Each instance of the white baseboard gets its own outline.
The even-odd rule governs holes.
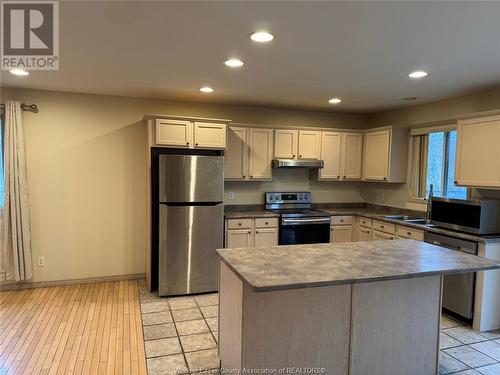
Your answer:
[[[51,281],[35,282],[25,281],[21,282],[9,281],[4,281],[0,282],[0,291],[19,290],[35,288],[79,284],[99,282],[105,282],[126,280],[145,279],[145,273],[141,273],[139,274],[133,274],[113,276],[109,276],[89,278],[77,279],[59,280]]]

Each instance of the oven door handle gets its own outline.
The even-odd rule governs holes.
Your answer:
[[[328,217],[324,217],[326,218],[309,218],[311,219],[305,218],[299,219],[291,218],[293,219],[283,218],[282,220],[282,224],[285,225],[290,225],[311,224],[323,224],[330,223],[330,218]]]

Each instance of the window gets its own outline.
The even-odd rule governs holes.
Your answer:
[[[457,134],[456,130],[431,132],[427,134],[416,135],[412,137],[412,143],[413,163],[411,167],[410,190],[410,198],[427,199],[429,195],[431,184],[433,187],[433,196],[461,199],[466,199],[467,195],[467,188],[456,186],[454,183],[455,161]]]

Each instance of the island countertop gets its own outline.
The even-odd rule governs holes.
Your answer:
[[[401,240],[318,244],[277,246],[256,248],[226,249],[217,250],[222,261],[244,282],[248,284],[257,292],[275,290],[280,290],[348,284],[449,274],[480,271],[500,268],[500,262],[447,249],[427,243],[407,239]]]

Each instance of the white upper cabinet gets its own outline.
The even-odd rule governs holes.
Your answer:
[[[156,119],[156,130],[155,134],[156,138],[156,144],[180,147],[192,147],[193,143],[193,125],[191,121],[163,119]]]
[[[247,132],[247,128],[233,127],[229,127],[228,132],[226,153],[225,151],[224,178],[227,180],[240,180],[245,179],[248,175],[248,155]]]
[[[273,152],[273,130],[271,129],[252,128],[248,130],[249,166],[249,180],[268,180],[272,179],[271,165]]]
[[[274,158],[297,159],[298,144],[298,140],[299,132],[298,130],[276,129],[274,133]]]
[[[275,129],[274,154],[274,158],[295,159],[318,159],[320,155],[321,135],[321,131],[309,130],[301,130]]]
[[[390,149],[390,142],[391,130],[381,130],[383,131],[367,132],[365,135],[364,150],[365,148],[364,159],[363,178],[369,180],[387,180],[388,176]]]
[[[226,139],[227,125],[224,123],[207,122],[174,119],[163,118],[156,119],[154,124],[155,128],[155,139],[154,144],[162,146],[188,148],[221,149],[226,149]]]
[[[337,132],[323,131],[321,135],[321,148],[320,159],[324,161],[324,168],[320,169],[318,175],[320,180],[359,180],[361,177],[361,165],[362,155],[363,133],[345,132]]]
[[[225,154],[225,180],[272,180],[272,175],[271,164],[273,152],[273,129],[235,127],[229,126],[227,148]]]
[[[341,132],[335,132],[323,131],[321,135],[321,150],[320,157],[324,162],[324,167],[319,170],[319,180],[339,180],[341,177]]]
[[[387,128],[380,130],[370,130],[365,132],[363,146],[362,179],[372,181],[395,182],[406,182],[408,151],[409,133],[407,128]]]
[[[457,130],[457,143],[455,173],[456,184],[459,185],[475,187],[492,187],[496,188],[500,187],[500,115],[491,116],[459,120]]]
[[[361,179],[362,171],[362,159],[363,137],[363,133],[342,133],[342,144],[341,148],[342,152],[341,163],[341,175],[343,180],[357,180]]]
[[[226,124],[213,123],[203,122],[194,122],[194,146],[197,148],[222,149],[226,148]]]
[[[312,130],[299,130],[298,145],[298,159],[319,159],[320,154],[321,136],[321,132]]]

